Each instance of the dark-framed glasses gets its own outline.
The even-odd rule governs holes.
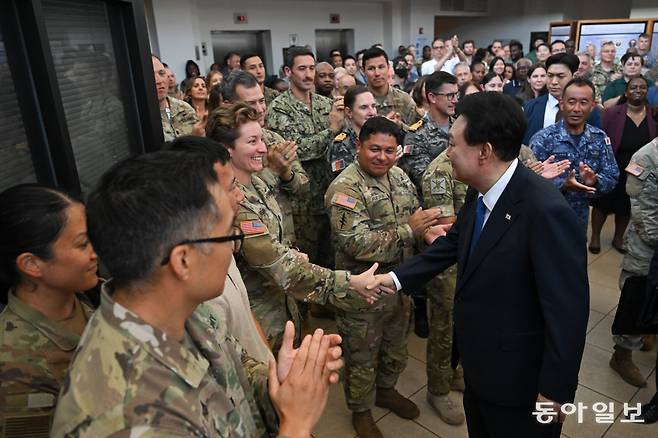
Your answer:
[[[458,99],[459,93],[457,92],[451,93],[431,92],[433,94],[439,96],[445,96],[447,100],[454,100]]]
[[[166,265],[169,261],[171,252],[176,246],[190,244],[218,243],[233,242],[233,252],[236,253],[240,251],[244,237],[244,233],[237,227],[233,227],[233,232],[231,235],[205,238],[184,240],[172,246],[167,253],[167,254],[163,259],[161,263],[162,266]]]

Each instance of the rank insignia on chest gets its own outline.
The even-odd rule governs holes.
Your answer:
[[[267,232],[267,228],[261,221],[257,220],[252,220],[248,221],[240,221],[240,228],[245,235],[250,235],[263,234]]]
[[[636,177],[638,177],[645,171],[644,167],[633,161],[631,161],[627,167],[625,169],[626,172]]]
[[[338,159],[340,160],[336,160],[331,163],[331,167],[333,172],[337,172],[342,170],[347,167],[347,166],[344,159]]]
[[[349,196],[345,194],[339,193],[334,196],[334,198],[333,202],[337,205],[345,207],[350,209],[354,209],[356,207],[357,201],[356,199]]]
[[[404,155],[408,155],[411,154],[412,150],[413,150],[413,146],[408,144],[403,146],[403,153]]]
[[[347,134],[344,132],[342,132],[338,134],[334,139],[335,142],[340,142],[347,138]]]

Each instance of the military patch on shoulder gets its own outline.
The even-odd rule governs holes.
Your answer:
[[[646,169],[634,161],[630,161],[629,165],[625,168],[625,171],[630,174],[636,177],[639,177],[645,170]]]
[[[611,141],[609,137],[607,135],[604,140],[605,144],[607,145],[611,145]]]
[[[249,220],[247,221],[241,221],[239,226],[242,232],[247,236],[253,236],[265,234],[269,231],[268,230],[264,223],[258,220]]]
[[[340,160],[336,160],[331,163],[331,167],[333,172],[337,172],[347,167],[347,166],[344,159],[338,159]]]
[[[351,209],[353,209],[356,207],[357,201],[356,199],[345,194],[341,193],[338,193],[334,195],[334,197],[331,203]]]
[[[409,126],[409,131],[415,131],[419,129],[423,124],[423,120],[422,119],[417,122]]]
[[[430,182],[430,190],[431,194],[436,195],[445,195],[447,192],[446,185],[446,181],[443,179],[431,179]]]
[[[347,138],[347,134],[344,132],[342,132],[338,134],[334,139],[335,142],[340,142]]]
[[[407,155],[411,154],[413,150],[413,146],[412,145],[406,144],[403,148],[403,155]]]

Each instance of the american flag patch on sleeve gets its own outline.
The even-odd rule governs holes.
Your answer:
[[[333,202],[337,205],[339,205],[350,209],[354,209],[356,207],[357,201],[356,199],[349,196],[345,194],[339,193],[334,196],[334,198]]]
[[[240,221],[240,228],[245,235],[263,234],[267,232],[267,228],[261,221],[255,220],[248,221]]]
[[[625,169],[626,172],[636,177],[638,177],[645,171],[644,167],[633,161],[631,161]]]

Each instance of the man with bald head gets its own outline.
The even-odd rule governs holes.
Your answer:
[[[348,74],[345,74],[339,78],[336,82],[336,88],[334,94],[336,96],[344,96],[349,88],[356,85],[356,81],[354,77]]]
[[[329,63],[325,62],[321,62],[316,65],[315,84],[315,89],[316,93],[326,97],[332,98],[332,96],[334,89],[334,78],[335,76],[334,69]]]

